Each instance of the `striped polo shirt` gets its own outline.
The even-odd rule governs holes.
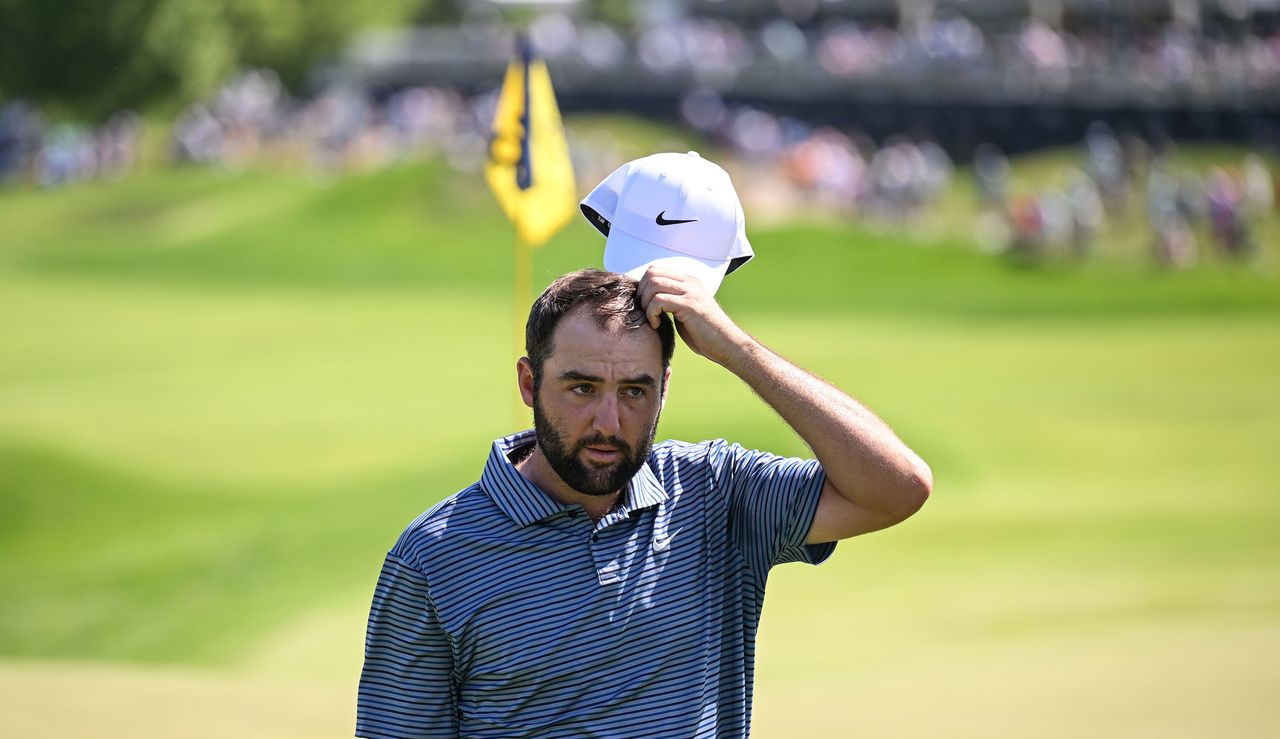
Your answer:
[[[620,505],[596,523],[579,506],[559,504],[522,476],[513,465],[536,439],[532,430],[496,440],[479,481],[423,513],[403,533],[387,556],[372,601],[358,701],[357,737],[746,737],[749,731],[755,641],[769,570],[791,560],[819,564],[833,552],[835,544],[805,545],[825,476],[816,460],[784,458],[720,441],[696,443],[660,442],[628,485]]]

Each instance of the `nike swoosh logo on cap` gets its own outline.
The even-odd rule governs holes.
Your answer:
[[[663,226],[693,222],[695,222],[699,219],[669,220],[664,218],[665,214],[665,210],[656,216],[656,225]]]

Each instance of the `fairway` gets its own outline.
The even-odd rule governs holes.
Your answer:
[[[492,439],[512,430],[511,234],[478,182],[460,185],[440,162],[425,162],[332,182],[299,175],[174,170],[56,192],[0,191],[0,701],[0,736],[349,737],[368,601],[385,549],[416,514],[477,478]],[[1272,245],[1261,266],[1207,265],[1185,273],[1163,273],[1129,260],[1032,268],[975,253],[958,234],[924,241],[850,226],[776,225],[751,230],[758,259],[726,282],[719,297],[747,331],[875,408],[934,467],[935,497],[902,527],[842,543],[828,565],[774,570],[759,640],[753,737],[1280,736],[1280,463],[1280,296]],[[803,445],[742,386],[680,346],[659,436],[694,440],[720,436],[782,453],[804,454]],[[585,223],[575,223],[535,256],[535,291],[563,271],[598,264],[600,241]]]

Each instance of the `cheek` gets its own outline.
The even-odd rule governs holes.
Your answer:
[[[628,408],[627,419],[631,425],[641,431],[646,431],[655,423],[661,409],[660,401],[654,400],[635,404]]]
[[[589,421],[592,412],[591,405],[582,398],[570,395],[565,395],[552,398],[543,397],[543,405],[544,415],[559,426],[570,429]]]

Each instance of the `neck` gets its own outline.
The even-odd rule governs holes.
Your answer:
[[[515,465],[518,472],[554,500],[564,505],[580,505],[594,521],[598,521],[617,506],[620,502],[623,494],[622,490],[606,495],[588,495],[571,488],[553,469],[539,447],[535,445],[533,451],[526,457]]]

